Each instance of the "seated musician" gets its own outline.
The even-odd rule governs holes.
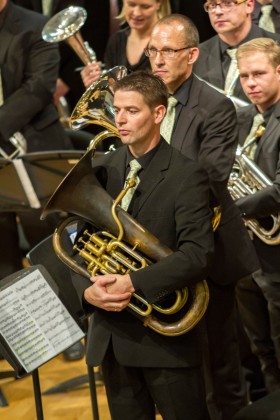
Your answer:
[[[246,95],[253,104],[238,111],[239,142],[244,148],[243,153],[256,163],[257,167],[271,180],[269,184],[257,189],[255,193],[247,195],[236,201],[242,215],[248,220],[256,218],[267,233],[273,226],[271,215],[277,215],[280,207],[279,173],[280,121],[280,47],[274,40],[267,38],[258,38],[245,43],[237,49],[237,57],[241,84]],[[238,283],[237,292],[238,302],[243,320],[251,342],[252,350],[259,358],[267,390],[271,392],[280,388],[280,313],[279,309],[280,293],[280,250],[279,229],[278,225],[278,232],[270,238],[261,234],[261,239],[253,233],[253,240],[261,265],[261,269]],[[260,130],[261,125],[266,130]]]

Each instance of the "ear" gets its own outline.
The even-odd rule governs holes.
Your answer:
[[[166,113],[166,107],[163,105],[159,105],[154,108],[154,121],[156,124],[160,124],[164,118]]]
[[[276,68],[276,72],[278,75],[278,79],[280,83],[280,66],[279,64]]]
[[[255,0],[247,0],[246,3],[246,8],[247,14],[252,14],[252,13],[254,9],[255,4]]]
[[[159,11],[162,5],[162,0],[157,0],[157,11]]]
[[[190,64],[194,64],[197,60],[199,56],[199,49],[196,47],[194,47],[190,49],[189,54],[188,63]]]

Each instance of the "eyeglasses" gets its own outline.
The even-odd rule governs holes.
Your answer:
[[[241,4],[247,1],[248,0],[233,0],[231,1],[222,1],[218,3],[211,2],[209,1],[204,4],[204,9],[207,13],[211,13],[215,11],[218,5],[222,11],[229,11],[237,5]]]
[[[174,58],[177,52],[191,48],[192,48],[192,46],[188,46],[183,48],[177,49],[167,49],[159,50],[155,48],[146,48],[144,51],[145,55],[148,57],[156,57],[157,53],[161,54],[164,58]]]

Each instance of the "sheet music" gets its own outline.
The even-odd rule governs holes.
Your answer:
[[[24,369],[29,373],[58,354],[83,337],[84,333],[53,290],[38,268],[14,283],[0,292],[0,333],[8,344],[11,350]]]

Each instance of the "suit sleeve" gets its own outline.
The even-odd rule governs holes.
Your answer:
[[[210,179],[210,186],[214,195],[222,205],[225,198],[224,194],[235,157],[235,153],[238,141],[237,128],[236,112],[231,100],[219,94],[219,100],[216,99],[212,101],[212,106],[209,112],[209,107],[201,106],[200,115],[201,123],[198,129],[198,134],[201,142],[198,154],[198,160],[207,171]],[[213,92],[213,100],[217,93]],[[214,206],[218,203],[212,203]]]
[[[0,108],[0,133],[6,141],[16,132],[21,130],[41,111],[48,105],[53,103],[53,94],[58,73],[59,59],[59,54],[57,45],[45,42],[41,37],[41,31],[46,21],[43,16],[39,16],[40,21],[34,21],[33,28],[31,18],[26,24],[31,25],[32,31],[30,28],[14,36],[8,50],[8,54],[6,63],[2,70],[2,79],[4,95],[4,104]]]
[[[177,249],[169,256],[144,269],[138,271],[131,274],[132,281],[136,291],[143,293],[147,300],[151,303],[158,301],[160,298],[172,292],[177,289],[192,285],[206,277],[207,270],[213,251],[213,235],[211,223],[211,213],[209,209],[209,191],[208,178],[205,172],[197,169],[190,173],[186,172],[181,183],[178,183],[174,206],[174,213],[177,245]],[[162,227],[168,229],[168,226]]]

